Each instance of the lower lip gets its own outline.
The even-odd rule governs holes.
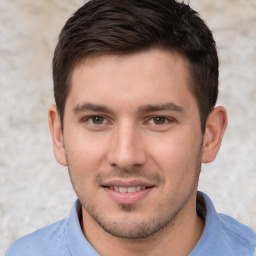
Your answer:
[[[153,187],[130,193],[122,193],[111,189],[106,187],[104,187],[104,189],[107,193],[111,199],[120,204],[134,204],[146,197],[151,191],[152,191]]]

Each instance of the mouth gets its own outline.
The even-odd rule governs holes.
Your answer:
[[[141,186],[132,186],[128,187],[116,186],[110,186],[105,188],[110,188],[108,189],[112,190],[122,193],[133,193],[143,190],[150,188],[151,187]]]
[[[104,184],[102,187],[110,198],[117,203],[126,204],[134,204],[138,202],[147,197],[154,190],[155,186],[155,185],[144,183],[146,182],[132,182],[128,184],[128,183],[117,182],[113,182],[110,184]]]

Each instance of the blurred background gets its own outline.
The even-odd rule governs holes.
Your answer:
[[[69,16],[86,1],[80,0],[0,0],[0,155],[0,255],[4,254],[7,248],[14,240],[39,228],[68,216],[70,209],[76,197],[70,184],[67,169],[57,164],[54,158],[48,126],[47,115],[48,106],[53,102],[51,71],[51,63],[53,52],[60,30]],[[226,107],[229,117],[229,123],[219,155],[213,163],[203,166],[199,188],[210,196],[214,202],[217,211],[228,214],[248,225],[256,231],[256,0],[224,0],[220,1],[200,0],[190,0],[190,5],[200,13],[213,32],[217,43],[220,62],[220,92],[218,104]]]

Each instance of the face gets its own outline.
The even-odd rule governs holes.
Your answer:
[[[63,144],[64,148],[60,162],[68,165],[70,175],[74,189],[82,205],[83,216],[84,222],[90,222],[117,237],[136,238],[148,237],[163,228],[174,224],[176,219],[191,215],[195,210],[195,198],[202,154],[202,136],[200,126],[199,110],[195,99],[189,89],[189,79],[187,63],[179,54],[157,50],[152,50],[137,54],[125,56],[102,56],[86,61],[75,68],[72,75],[72,87],[66,103],[64,119]]]

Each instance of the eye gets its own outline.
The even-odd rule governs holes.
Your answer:
[[[171,120],[165,117],[161,116],[156,116],[152,118],[149,120],[149,122],[150,124],[161,125],[168,123],[170,120],[171,122]]]
[[[91,124],[98,125],[105,124],[107,122],[105,118],[101,116],[92,116],[88,118],[87,117],[86,121]]]

